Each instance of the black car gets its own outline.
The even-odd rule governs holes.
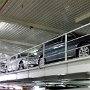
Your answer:
[[[84,56],[88,56],[90,53],[90,45],[89,47],[90,41],[90,35],[88,34],[83,36],[82,34],[70,33],[68,34],[67,35],[67,53],[66,51],[67,55],[67,58],[80,57]],[[46,43],[45,44],[44,56],[44,60],[45,62],[44,63],[46,64],[58,61],[64,61],[65,59],[65,36],[65,35],[58,38],[53,40]],[[39,56],[39,65],[43,57],[43,54],[41,50],[43,49],[41,47],[38,54]]]

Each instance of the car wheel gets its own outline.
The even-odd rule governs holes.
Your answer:
[[[76,56],[80,57],[84,57],[90,55],[90,46],[87,45],[90,43],[85,43],[79,46],[81,48],[79,48],[77,53],[78,55]]]
[[[45,59],[46,61],[45,57],[43,61],[43,56],[40,56],[39,59],[38,63],[40,68],[42,66],[45,64]]]
[[[39,66],[40,66],[44,65],[44,61],[43,58],[40,58],[39,62]]]
[[[24,65],[23,61],[20,61],[19,66],[19,70],[22,69],[24,69]]]

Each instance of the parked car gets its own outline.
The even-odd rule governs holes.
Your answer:
[[[90,46],[87,45],[90,44],[90,35],[81,36],[83,35],[82,34],[70,33],[67,35],[67,58],[80,57],[84,56],[88,56],[90,53]],[[44,53],[45,51],[44,60],[45,65],[46,64],[59,61],[64,61],[65,59],[65,36],[61,36],[63,37],[60,37],[54,40],[50,41],[45,44],[45,50]],[[39,65],[42,61],[43,55],[42,51],[41,53],[38,53],[39,57]],[[38,52],[40,52],[42,48],[38,50],[40,51]]]
[[[27,56],[27,53],[20,53],[22,54],[18,54],[16,58],[16,56],[11,57],[11,61],[10,59],[6,64],[6,68],[8,72],[11,71],[13,71],[27,68],[32,67],[34,67],[38,65],[37,61],[34,60],[36,60],[34,55],[31,55]]]
[[[20,69],[24,69],[25,68],[37,66],[43,64],[47,64],[59,61],[64,61],[65,59],[65,36],[61,36],[63,37],[60,37],[51,41],[50,41],[46,43],[45,42],[44,58],[44,63],[43,60],[43,47],[41,46],[42,47],[38,49],[35,53],[35,56],[34,54],[29,56],[26,55],[28,54],[23,53],[19,54],[17,58],[15,57],[17,56],[12,57],[10,61],[6,64],[7,71],[11,71]],[[70,33],[67,36],[67,58],[72,58],[77,57],[88,56],[90,53],[90,46],[87,45],[90,44],[90,35],[86,35],[82,36],[82,34]]]

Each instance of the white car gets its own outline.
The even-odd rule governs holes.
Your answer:
[[[19,57],[18,55],[18,58],[15,58],[15,56],[11,58],[13,59],[11,60],[6,63],[6,68],[8,72],[18,70],[27,68],[32,67],[38,66],[38,59],[35,58],[35,55],[25,56],[26,55]]]

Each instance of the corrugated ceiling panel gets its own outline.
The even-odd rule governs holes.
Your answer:
[[[22,45],[21,43],[21,45],[16,43],[16,44],[11,41],[17,41],[23,43],[34,44],[36,45],[48,40],[48,39],[52,39],[51,38],[56,36],[60,34],[58,34],[54,33],[40,30],[41,29],[37,29],[33,28],[31,29],[28,27],[23,26],[15,23],[10,23],[2,21],[0,23],[0,41],[1,39],[0,44],[0,52],[5,53],[10,55],[15,54],[22,51],[27,49],[31,47],[31,46],[26,45]],[[7,40],[12,40],[8,42]]]
[[[59,34],[49,32],[49,33],[46,31],[44,31],[32,28],[31,30],[29,27],[25,27],[21,25],[10,23],[1,22],[0,25],[1,25],[0,30],[0,37],[1,39],[5,39],[17,41],[28,43],[34,44],[38,44],[42,43],[42,42],[47,40],[58,35]],[[39,38],[39,40],[36,39]]]
[[[25,46],[21,45],[13,44],[2,41],[0,41],[0,53],[7,54],[7,55],[11,55],[19,53],[31,47],[28,46]]]
[[[74,18],[79,15],[84,13],[90,10],[90,0],[26,0],[28,1],[24,0],[16,0],[18,1],[12,0],[13,5],[12,7],[5,8],[7,9],[3,11],[3,14],[14,17],[18,18],[27,22],[27,21],[35,24],[39,24],[45,26],[59,29],[66,30],[66,29],[69,30],[69,29],[71,30],[75,25]],[[11,5],[12,5],[12,4],[8,3]]]

